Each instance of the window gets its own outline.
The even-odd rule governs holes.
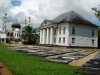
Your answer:
[[[13,34],[12,32],[10,36],[11,36],[12,38]]]
[[[94,45],[94,39],[92,39],[92,45]]]
[[[96,36],[95,35],[95,31],[93,29],[92,31],[92,37]]]
[[[63,34],[67,33],[66,32],[66,27],[64,27],[63,30]]]
[[[63,43],[65,43],[65,36],[63,39]]]
[[[8,31],[7,36],[10,36],[10,33]]]
[[[59,34],[61,34],[61,26],[59,29]]]
[[[61,43],[61,38],[59,38],[59,43]]]
[[[75,43],[75,38],[72,38],[72,43]]]
[[[72,34],[75,34],[75,27],[73,25],[72,30]]]
[[[2,38],[2,42],[4,42],[4,38]]]

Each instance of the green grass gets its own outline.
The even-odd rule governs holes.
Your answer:
[[[8,48],[2,45],[0,45],[0,62],[1,62],[7,66],[9,70],[14,74],[12,75],[81,75],[78,73],[76,73],[76,68],[68,65],[63,64],[59,64],[50,62],[48,62],[44,59],[41,57],[33,56],[29,56],[25,54],[16,52],[16,51],[11,50]]]

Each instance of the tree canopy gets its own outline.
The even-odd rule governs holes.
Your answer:
[[[35,29],[30,26],[26,26],[23,28],[22,35],[23,43],[26,44],[37,44],[39,39],[39,35],[36,33],[36,29]]]

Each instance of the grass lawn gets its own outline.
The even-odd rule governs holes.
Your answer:
[[[76,68],[68,65],[63,64],[59,64],[50,62],[48,62],[44,59],[41,57],[33,56],[29,56],[23,53],[19,53],[15,51],[11,50],[6,47],[2,45],[0,45],[0,62],[1,62],[7,66],[9,70],[14,74],[12,75],[81,75],[78,73],[76,73]]]

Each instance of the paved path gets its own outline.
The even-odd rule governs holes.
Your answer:
[[[49,47],[37,46],[23,45],[10,45],[9,47],[17,49],[15,50],[19,52],[24,52],[29,55],[36,55],[41,56],[49,60],[50,61],[64,63],[68,64],[69,63],[75,60],[78,60],[83,58],[91,54],[96,52],[96,50],[95,49],[91,50],[93,49],[80,49],[82,48],[75,49],[60,47]]]
[[[96,58],[94,57],[99,53],[97,52],[94,53],[89,55],[81,59],[77,60],[75,60],[70,63],[69,64],[73,66],[80,66],[78,67],[82,66],[92,59]]]
[[[91,75],[100,75],[100,53],[97,53],[94,59],[92,59],[82,66],[80,70],[81,70],[82,73],[84,73],[84,75],[86,74]]]

